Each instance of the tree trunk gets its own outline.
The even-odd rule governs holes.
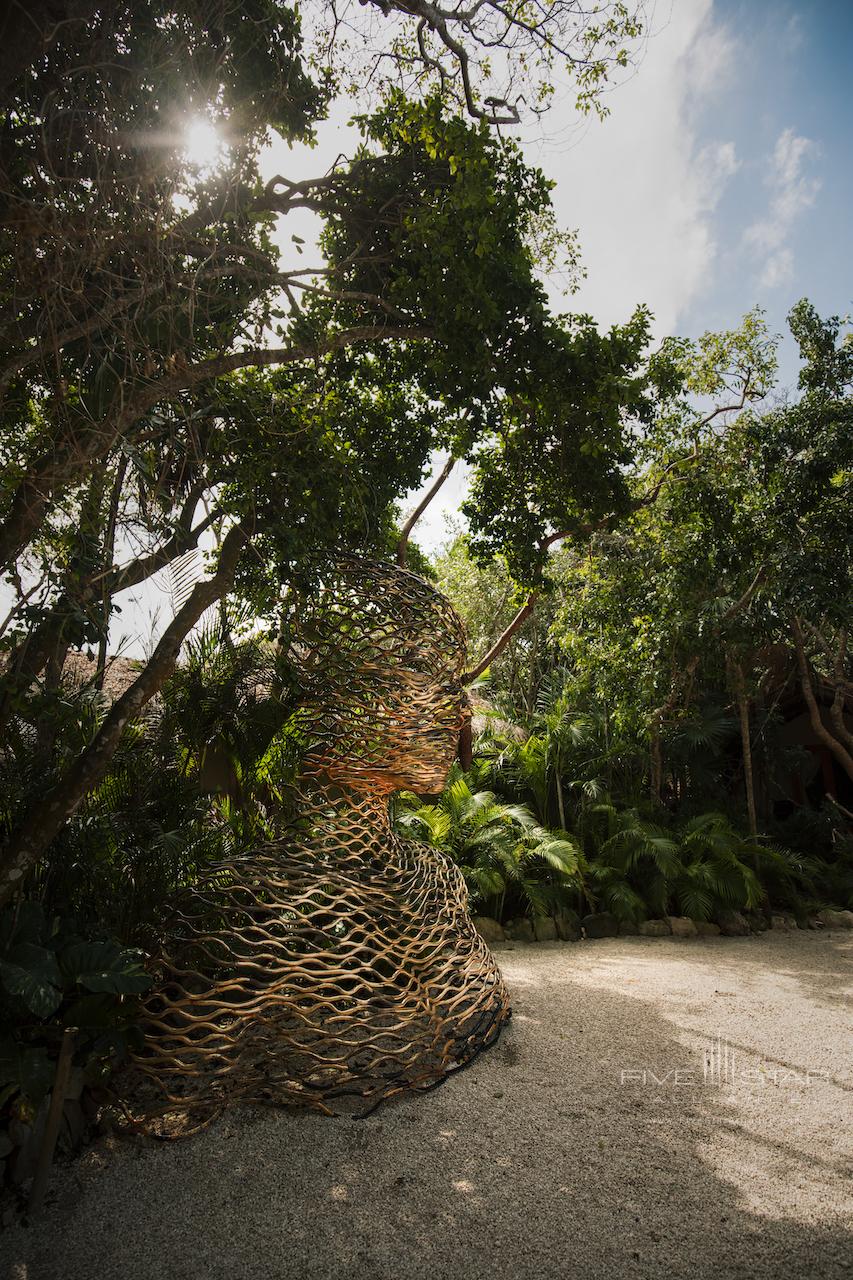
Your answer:
[[[19,888],[26,874],[44,853],[91,789],[103,779],[118,747],[125,727],[158,691],[174,669],[182,643],[203,612],[229,589],[248,534],[241,524],[230,530],[224,541],[217,569],[212,578],[197,585],[188,599],[167,628],[148,663],[137,679],[115,703],[92,742],[47,795],[34,803],[23,817],[7,846],[0,853],[0,906]]]
[[[473,737],[471,716],[467,715],[464,720],[460,731],[458,745],[458,755],[461,766],[466,772],[471,769],[473,762]]]
[[[561,830],[567,830],[566,825],[563,793],[561,780],[560,759],[558,752],[557,761],[557,766],[555,770],[556,789],[559,819]]]
[[[650,719],[650,792],[653,803],[662,804],[663,765],[662,744],[663,728],[667,717],[674,709],[678,699],[681,680],[686,679],[684,702],[686,706],[691,695],[694,677],[699,663],[699,656],[693,656],[682,672],[678,670],[673,659],[671,670],[670,690],[664,703],[652,711]]]
[[[185,517],[194,511],[201,488],[197,486],[191,493],[172,536],[155,551],[142,556],[120,568],[116,567],[99,579],[91,576],[78,584],[76,599],[78,608],[92,608],[99,599],[110,599],[120,591],[139,584],[197,545],[200,536],[218,516],[215,510],[192,528]],[[28,635],[14,648],[8,658],[6,670],[0,680],[0,730],[6,725],[14,711],[17,698],[24,693],[46,665],[50,655],[61,641],[72,602],[67,594],[63,594]]]
[[[374,339],[383,340],[432,338],[432,330],[407,326],[365,325],[338,331],[318,342],[285,348],[252,348],[211,357],[140,387],[102,420],[63,439],[56,439],[53,448],[34,461],[12,497],[6,517],[0,524],[0,570],[12,564],[30,543],[46,517],[55,494],[82,481],[109,453],[120,439],[133,437],[133,430],[158,403],[168,401],[180,393],[244,368],[264,368],[295,363],[344,349],[352,343]]]
[[[845,670],[847,647],[847,630],[842,630],[839,634],[839,641],[838,648],[833,661],[833,675],[835,686],[835,694],[830,709],[830,714],[834,728],[840,742],[844,744],[848,749],[853,749],[853,735],[844,720],[844,708],[850,683],[846,680]]]
[[[526,700],[528,716],[532,717],[535,710],[535,700],[538,670],[538,627],[533,633],[530,656],[530,666],[527,685]]]
[[[104,577],[101,593],[101,634],[99,640],[95,680],[95,687],[101,692],[103,686],[108,653],[109,631],[111,612],[111,602],[107,582],[107,573],[113,563],[118,513],[128,465],[128,456],[122,453],[112,491],[103,551],[103,565]]]
[[[793,616],[790,621],[797,655],[801,687],[808,709],[811,726],[818,739],[826,745],[841,765],[849,778],[853,781],[853,757],[840,740],[830,733],[823,721],[812,684],[811,675],[805,651],[805,645],[801,623],[799,617]]]
[[[653,727],[651,734],[650,755],[650,793],[653,804],[660,805],[662,801],[662,740],[659,728]]]
[[[742,670],[739,664],[733,662],[736,684],[744,769],[745,789],[750,835],[755,839],[758,834],[751,741],[749,702]]]

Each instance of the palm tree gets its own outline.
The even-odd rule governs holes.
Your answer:
[[[668,832],[656,824],[642,818],[636,809],[619,810],[608,800],[591,807],[588,834],[590,844],[598,847],[589,864],[590,879],[600,901],[619,921],[633,921],[651,912],[658,915],[666,912],[672,884],[681,872],[677,843]]]
[[[569,682],[570,674],[562,667],[542,677],[533,713],[526,718],[521,738],[488,727],[476,745],[477,777],[528,802],[542,824],[583,832],[587,807],[618,785],[620,793],[628,798],[642,789],[643,766],[641,752],[629,739],[615,735],[605,711],[593,706],[580,715]],[[506,722],[499,717],[510,714],[504,706],[492,715],[498,725]]]
[[[755,870],[749,863],[759,859],[772,863],[780,873],[794,874],[784,851],[757,845],[738,834],[723,813],[706,813],[693,818],[679,831],[669,831],[641,817],[636,809],[618,810],[609,803],[595,807],[605,826],[596,855],[590,859],[589,875],[607,906],[619,920],[636,919],[649,912],[659,916],[670,911],[704,921],[721,909],[755,908],[765,896]]]
[[[399,831],[431,845],[450,857],[461,868],[475,904],[489,905],[499,920],[519,907],[532,916],[553,914],[575,900],[583,885],[584,860],[577,841],[566,831],[548,831],[526,805],[502,803],[491,790],[474,790],[459,765],[454,765],[443,793],[435,804],[425,804],[409,792],[398,797],[395,806],[395,823]]]

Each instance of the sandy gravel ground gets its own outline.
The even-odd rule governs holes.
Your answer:
[[[500,958],[514,995],[514,1022],[495,1048],[440,1089],[384,1108],[365,1121],[250,1111],[236,1112],[196,1139],[166,1146],[102,1146],[67,1167],[38,1227],[9,1229],[0,1241],[0,1274],[19,1280],[320,1280],[544,1280],[655,1277],[833,1280],[853,1273],[851,1003],[853,936],[773,933],[747,939],[626,939],[503,949]]]

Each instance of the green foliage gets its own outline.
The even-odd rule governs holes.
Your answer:
[[[755,848],[734,831],[724,814],[703,813],[680,828],[669,829],[641,817],[636,810],[618,811],[610,804],[595,807],[604,820],[606,834],[599,844],[597,857],[591,862],[591,874],[603,903],[620,919],[634,920],[646,914],[678,914],[705,921],[722,909],[756,908],[762,900],[762,890],[755,872],[746,860],[755,856]]]
[[[302,746],[292,718],[298,693],[282,647],[257,631],[239,635],[250,626],[245,615],[232,611],[219,612],[189,640],[183,661],[148,714],[124,739],[104,780],[92,789],[32,881],[50,911],[72,912],[90,927],[103,926],[127,942],[144,945],[157,925],[163,902],[210,863],[233,855],[277,833],[289,813],[289,792]],[[43,785],[36,776],[26,780],[24,794]]]
[[[553,537],[582,535],[589,525],[606,518],[614,519],[628,510],[631,497],[626,470],[633,457],[635,433],[653,416],[657,393],[644,366],[649,337],[649,312],[639,307],[629,322],[602,335],[589,317],[560,317],[538,334],[527,357],[532,374],[524,383],[515,382],[493,407],[487,437],[472,451],[473,473],[470,495],[462,507],[470,526],[469,542],[472,554],[485,562],[500,552],[515,580],[526,586],[540,583],[547,560],[547,546]]]
[[[268,628],[274,626],[282,589],[305,586],[324,550],[386,548],[396,502],[420,480],[436,447],[473,460],[482,494],[473,538],[479,551],[500,547],[517,577],[538,578],[543,557],[527,535],[557,518],[578,519],[624,502],[629,419],[648,419],[655,394],[643,368],[649,326],[644,312],[606,336],[586,317],[553,317],[539,273],[559,249],[575,264],[574,240],[555,225],[548,180],[493,130],[468,94],[461,113],[449,93],[392,91],[357,119],[362,141],[327,174],[262,182],[259,154],[273,128],[289,142],[310,139],[336,85],[329,68],[305,60],[298,11],[268,0],[204,16],[181,2],[165,16],[147,2],[98,13],[96,40],[74,20],[59,26],[30,75],[14,74],[5,136],[17,231],[0,262],[0,290],[10,305],[0,331],[0,568],[16,600],[1,645],[0,726],[8,727],[16,786],[5,803],[0,898],[11,893],[19,845],[34,862],[54,835],[30,801],[39,775],[64,797],[50,811],[67,820],[84,799],[80,753],[96,743],[103,765],[116,747],[101,706],[61,697],[58,678],[67,650],[91,644],[105,660],[120,593],[189,554],[206,533],[241,552],[233,568],[210,556],[220,597],[233,591]],[[569,5],[557,23],[591,60],[585,92],[594,100],[608,61],[592,55],[636,34],[634,19],[618,5],[591,28],[576,24]],[[289,215],[308,207],[321,220],[320,257],[303,270],[286,270],[276,248]],[[208,171],[187,150],[186,124],[198,116],[220,130],[224,152]],[[167,627],[179,645],[199,616],[192,590]],[[521,41],[552,25],[557,13],[511,26]],[[148,697],[169,672],[166,656],[148,663]]]
[[[473,560],[468,536],[459,534],[433,562],[437,586],[452,600],[465,625],[469,657],[486,653],[511,622],[524,597],[511,575],[503,556],[485,562]],[[550,600],[544,599],[535,613],[513,636],[493,664],[488,674],[489,683],[502,691],[513,708],[532,710],[537,684],[549,662],[556,657],[552,648],[549,653],[548,630],[552,618],[549,608]]]
[[[830,902],[849,902],[853,859],[846,863],[847,890],[837,892],[839,867],[820,858],[742,835],[724,813],[704,812],[680,823],[665,816],[658,821],[634,808],[620,808],[607,797],[566,788],[571,831],[545,827],[530,808],[515,798],[520,790],[535,797],[543,774],[534,762],[543,749],[540,741],[506,743],[496,762],[489,740],[479,744],[472,773],[466,776],[456,765],[439,800],[428,804],[407,793],[396,800],[394,818],[399,833],[438,848],[461,868],[475,907],[504,921],[523,912],[533,917],[573,910],[606,909],[625,924],[670,914],[706,921],[727,910],[787,909],[799,915]],[[476,784],[481,777],[498,778],[501,790],[485,790]]]
[[[849,318],[831,317],[823,320],[806,298],[802,299],[793,307],[789,317],[790,329],[798,343],[803,362],[799,377],[799,385],[805,392],[836,399],[841,398],[853,383],[853,334],[847,332],[839,343],[841,328],[850,324]]]
[[[330,61],[334,74],[353,96],[362,97],[365,84],[384,90],[402,85],[409,97],[438,92],[459,112],[495,125],[516,124],[531,113],[538,118],[551,107],[557,81],[573,87],[575,107],[582,114],[608,115],[606,93],[630,64],[644,29],[644,5],[608,0],[589,6],[570,0],[557,0],[540,7],[484,3],[463,8],[429,6],[415,9],[403,0],[365,0],[365,8],[378,10],[392,22],[393,49],[378,58],[374,39],[375,19],[346,39],[352,17],[343,25],[334,6],[320,7],[315,17],[317,56],[323,65]]]
[[[105,779],[90,792],[30,882],[38,898],[16,902],[0,916],[0,1017],[10,1036],[0,1044],[0,1098],[22,1095],[35,1104],[51,1083],[55,1054],[65,1025],[80,1027],[77,1060],[92,1082],[108,1071],[134,1042],[135,995],[149,986],[138,946],[150,947],[168,899],[205,867],[276,834],[288,813],[288,791],[301,747],[291,723],[295,700],[291,673],[277,646],[256,632],[241,636],[248,619],[232,611],[219,613],[188,644],[186,657],[149,713],[124,739]],[[23,792],[44,785],[38,777],[11,773],[15,763],[7,753],[0,758],[5,780]],[[95,722],[104,710],[83,695]],[[63,694],[72,704],[82,696],[69,688]]]
[[[91,1081],[98,1078],[124,1055],[137,1038],[134,1028],[135,998],[149,987],[150,979],[142,966],[141,951],[125,947],[107,935],[94,936],[89,928],[84,934],[74,917],[47,916],[39,902],[25,899],[0,913],[0,1014],[7,1035],[0,1043],[0,1107],[20,1095],[36,1105],[48,1090],[53,1078],[53,1059],[66,1026],[79,1028],[76,1055]]]
[[[849,789],[853,774],[844,764],[853,680],[846,636],[853,607],[853,546],[849,518],[853,456],[851,449],[850,345],[837,318],[823,322],[805,301],[789,317],[803,357],[800,398],[759,412],[775,374],[775,343],[755,310],[732,332],[704,335],[697,343],[668,339],[647,363],[647,386],[656,388],[658,410],[644,433],[633,470],[622,475],[631,500],[585,533],[570,524],[563,549],[546,555],[546,593],[491,668],[488,708],[477,708],[487,727],[475,755],[474,776],[501,797],[532,806],[542,824],[576,832],[588,864],[584,892],[627,920],[643,912],[681,911],[702,919],[728,905],[750,909],[770,903],[797,910],[850,900]],[[437,562],[438,577],[468,622],[475,653],[488,650],[523,598],[516,585],[520,562],[496,556],[479,563],[476,537],[457,539]],[[819,814],[792,797],[790,780],[813,758],[791,738],[790,720],[808,720],[805,690],[823,705],[823,731],[834,735],[838,803],[827,797]],[[754,835],[748,836],[746,769],[750,767],[757,818]],[[542,552],[532,501],[525,535],[534,557]]]
[[[399,83],[369,108],[359,99],[357,151],[318,177],[262,181],[259,154],[270,133],[309,142],[335,91],[342,36],[316,15],[314,56],[306,56],[298,9],[270,0],[198,8],[195,4],[101,6],[89,27],[73,17],[52,30],[40,57],[8,72],[8,111],[0,127],[12,218],[0,261],[0,566],[15,603],[0,641],[0,894],[19,894],[0,934],[0,1001],[14,1039],[0,1046],[1,1090],[42,1094],[58,1032],[71,1019],[84,1031],[83,1054],[97,1066],[122,1048],[144,978],[134,947],[148,938],[168,897],[211,864],[281,832],[299,752],[298,689],[279,640],[289,592],[308,591],[322,555],[342,547],[390,553],[397,505],[441,448],[471,464],[468,528],[434,567],[483,653],[502,632],[532,585],[543,589],[539,606],[492,666],[487,726],[470,776],[455,771],[436,804],[403,798],[396,821],[459,864],[476,900],[501,915],[604,904],[623,920],[676,909],[703,919],[722,907],[850,901],[851,845],[838,812],[794,813],[790,841],[774,825],[772,788],[789,762],[767,656],[789,645],[794,622],[807,630],[806,679],[831,687],[844,714],[853,555],[850,532],[853,350],[839,317],[822,320],[805,300],[789,317],[803,357],[799,399],[760,412],[775,377],[775,343],[756,309],[734,330],[650,346],[650,316],[642,306],[605,334],[586,316],[552,315],[540,275],[564,255],[573,283],[579,270],[576,239],[556,225],[546,178],[488,124],[518,112],[521,95],[482,97],[493,47],[505,58],[510,87],[537,65],[536,111],[549,99],[551,67],[569,59],[583,109],[593,107],[641,26],[625,4],[598,5],[595,17],[559,0],[536,15],[514,8],[499,31],[490,7],[419,23],[398,0],[379,5],[378,84],[389,60]],[[245,531],[246,551],[221,586],[216,620],[188,642],[176,671],[141,663],[156,696],[111,744],[99,672],[80,690],[61,677],[67,651],[94,644],[104,660],[120,592],[172,566],[177,647],[197,620],[184,611],[195,585],[184,558],[210,530],[219,549],[235,525]],[[24,897],[3,852],[31,834],[45,797],[98,752],[102,768],[64,802],[65,828],[34,854]],[[320,262],[290,271],[277,250],[290,213],[308,208],[322,220]],[[752,754],[767,778],[761,837],[743,837],[743,699],[749,707]],[[220,128],[226,147],[210,171],[186,153],[186,124],[196,116]]]
[[[577,843],[567,832],[546,830],[525,805],[500,803],[492,791],[472,789],[471,780],[455,765],[442,794],[436,804],[426,804],[410,793],[402,794],[395,802],[394,818],[398,833],[426,842],[452,859],[462,871],[475,905],[492,909],[498,917],[524,910],[535,916],[553,913],[574,899],[582,882],[583,862]]]

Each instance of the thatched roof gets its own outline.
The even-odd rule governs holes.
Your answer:
[[[497,737],[501,737],[519,742],[524,742],[528,736],[527,732],[519,725],[503,718],[494,706],[485,699],[475,694],[469,694],[469,698],[472,708],[472,731],[476,737],[487,732]]]
[[[145,664],[139,660],[115,656],[107,658],[102,691],[104,696],[111,702],[119,698],[136,679]],[[73,688],[78,689],[94,681],[97,668],[96,659],[81,651],[68,651],[63,668],[63,681]]]

